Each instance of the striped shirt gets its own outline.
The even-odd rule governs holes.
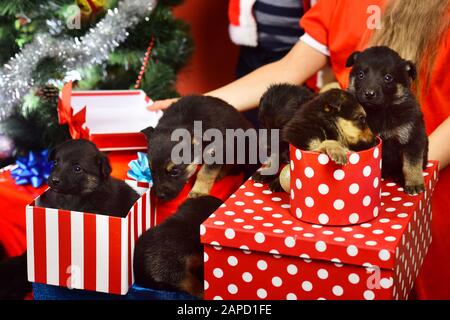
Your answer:
[[[253,9],[257,25],[258,35],[258,42],[259,46],[272,51],[280,51],[289,50],[299,39],[304,33],[299,24],[300,18],[304,15],[303,0],[256,0]]]

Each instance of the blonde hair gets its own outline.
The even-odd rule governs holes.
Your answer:
[[[425,86],[424,88],[428,87],[433,68],[439,48],[446,39],[446,35],[450,27],[450,0],[390,0],[387,5],[381,23],[381,29],[375,30],[369,43],[369,46],[382,45],[388,46],[398,52],[402,58],[413,61],[417,65],[418,74],[426,77],[420,80],[416,87],[417,92],[420,92],[419,88]]]

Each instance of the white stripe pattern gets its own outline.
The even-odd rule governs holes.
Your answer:
[[[35,281],[35,273],[34,250],[34,233],[33,210],[33,206],[26,206],[26,229],[27,251],[27,265],[28,281],[33,282]]]
[[[110,217],[103,215],[96,215],[96,290],[102,292],[108,292],[109,286],[108,287],[109,281],[109,221]]]
[[[58,213],[58,209],[53,209],[47,208],[45,210],[46,232],[46,251],[47,283],[53,285],[59,285],[59,252]]]
[[[68,281],[68,285],[70,285],[70,288],[80,289],[84,288],[84,225],[83,213],[72,211],[71,214],[71,259],[72,263],[71,267],[68,271],[71,275]]]

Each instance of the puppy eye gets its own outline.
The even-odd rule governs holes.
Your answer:
[[[366,122],[366,117],[362,115],[358,116],[358,121],[359,123],[364,125]]]
[[[53,160],[52,165],[53,167],[57,167],[58,165],[58,160]]]
[[[365,77],[365,73],[363,71],[359,71],[357,75],[359,79],[364,79]]]
[[[75,165],[73,168],[73,169],[76,173],[80,173],[82,170],[82,169],[79,165]]]
[[[170,175],[174,177],[179,175],[181,172],[182,171],[178,168],[176,167],[172,169],[171,169],[169,173]]]
[[[390,83],[391,82],[394,80],[392,75],[388,74],[386,74],[384,78],[384,80],[386,83]]]

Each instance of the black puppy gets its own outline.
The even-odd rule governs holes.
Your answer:
[[[243,155],[234,152],[234,164],[224,165],[228,149],[224,141],[221,149],[207,148],[211,142],[203,140],[202,136],[196,136],[195,125],[201,124],[200,135],[211,129],[218,131],[225,138],[227,129],[239,129],[246,130],[253,127],[234,107],[217,98],[205,96],[185,96],[170,106],[164,113],[158,124],[155,128],[150,127],[141,131],[146,135],[148,142],[148,157],[154,182],[153,189],[158,199],[167,200],[175,198],[189,179],[197,172],[195,184],[189,194],[190,198],[208,195],[215,181],[228,174],[235,174],[245,169],[245,164],[236,165],[238,157]],[[204,160],[207,153],[212,158],[217,154],[222,154],[223,163],[208,163]],[[172,140],[172,133],[177,129],[183,129],[189,136],[177,137]],[[174,161],[171,153],[182,145],[184,147],[175,152],[177,156],[187,157],[186,161]],[[197,170],[200,162],[205,163]],[[239,144],[235,143],[235,148]],[[197,150],[201,151],[199,155]]]
[[[53,161],[52,169],[48,181],[50,189],[40,197],[39,206],[68,210],[110,215],[120,217],[125,217],[133,204],[139,199],[139,195],[128,185],[122,181],[111,177],[110,174],[112,170],[107,156],[98,150],[96,146],[91,141],[81,140],[70,140],[56,147],[50,152],[49,160]]]
[[[27,261],[26,252],[19,256],[5,260],[0,262],[0,300],[19,300],[24,298],[28,292],[31,292],[31,285],[27,279]]]
[[[372,147],[375,143],[375,137],[369,128],[366,119],[366,114],[363,108],[351,94],[339,89],[333,89],[317,95],[317,97],[303,105],[295,114],[291,121],[288,122],[282,132],[283,138],[296,147],[303,150],[315,151],[327,154],[336,164],[347,164],[347,154],[349,150],[356,151],[360,151]]]
[[[281,130],[293,117],[296,111],[305,103],[313,98],[314,94],[305,87],[301,86],[286,84],[277,84],[272,86],[262,95],[259,105],[259,110],[258,119],[261,127],[268,130],[268,137],[267,141],[271,141],[272,130]],[[279,134],[278,145],[278,152],[275,150],[270,150],[270,144],[267,145],[268,151],[270,151],[270,156],[266,168],[270,168],[271,162],[276,161],[280,163],[289,163],[289,143],[283,140]],[[279,180],[279,174],[267,174],[264,167],[252,176],[253,180],[257,182],[269,182],[269,186],[272,191],[281,191],[281,186]]]
[[[205,196],[193,199],[188,199],[180,206],[175,214],[159,225],[146,231],[137,241],[134,254],[134,271],[136,282],[145,287],[160,289],[184,291],[200,298],[203,296],[203,247],[200,242],[199,230],[201,223],[213,213],[222,203],[219,199],[211,196]]]
[[[383,138],[383,150],[382,155],[383,161],[382,174],[384,178],[391,178],[395,181],[404,185],[405,192],[409,194],[417,194],[424,190],[424,180],[422,172],[428,162],[428,140],[425,129],[422,113],[418,102],[411,90],[412,81],[416,78],[416,66],[410,61],[406,61],[390,48],[382,46],[369,48],[363,52],[354,52],[347,60],[347,67],[353,67],[350,76],[349,92],[353,93],[366,111],[368,123],[373,132]]]
[[[49,188],[35,204],[44,207],[109,215],[120,217],[126,216],[133,204],[139,199],[139,195],[129,186],[124,182],[110,176],[111,170],[108,158],[102,153],[97,148],[92,142],[85,140],[69,140],[54,148],[49,155],[49,160],[53,161],[53,166],[48,181]],[[22,255],[0,263],[0,297],[16,299],[22,297],[31,288],[27,280],[27,261],[26,252]]]

